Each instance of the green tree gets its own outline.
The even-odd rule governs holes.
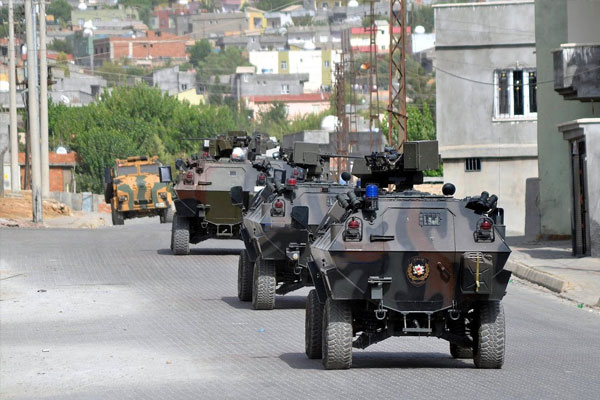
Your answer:
[[[68,54],[73,54],[73,46],[72,42],[66,39],[62,40],[56,38],[48,45],[48,49],[51,50]]]
[[[47,14],[53,15],[57,21],[57,22],[62,23],[62,22],[67,23],[71,21],[71,7],[66,0],[53,0],[47,9]]]
[[[408,16],[410,20],[408,25],[412,26],[413,32],[415,27],[420,25],[424,27],[426,32],[432,32],[434,28],[434,8],[430,5],[419,5],[413,4],[412,10],[410,12]]]
[[[202,106],[197,107],[168,96],[156,88],[143,84],[133,87],[116,87],[110,92],[106,91],[102,96],[102,100],[84,107],[67,107],[61,104],[49,104],[49,122],[50,146],[63,145],[77,152],[79,157],[79,162],[76,169],[79,189],[101,193],[103,169],[113,163],[115,158],[121,158],[134,155],[158,155],[163,163],[173,164],[175,158],[185,154],[197,151],[197,142],[185,140],[187,138],[211,137],[236,128],[231,110],[227,107]]]
[[[187,51],[189,55],[189,62],[196,68],[200,63],[204,61],[208,55],[212,52],[212,48],[210,43],[207,39],[203,39],[195,42],[194,45],[188,48]]]

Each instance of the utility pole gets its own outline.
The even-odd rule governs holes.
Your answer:
[[[9,42],[8,46],[9,60],[9,101],[10,105],[9,116],[10,142],[11,162],[11,189],[12,193],[16,193],[20,191],[20,169],[18,161],[18,140],[17,117],[16,86],[16,66],[14,16],[14,0],[9,0],[8,8],[9,30]]]
[[[40,141],[39,132],[38,95],[35,80],[37,73],[34,62],[36,55],[34,40],[34,34],[35,26],[33,22],[33,13],[32,0],[25,0],[26,34],[27,47],[28,97],[28,121],[30,132],[31,151],[32,161],[32,200],[33,222],[43,222],[42,208],[41,185]]]
[[[389,56],[389,92],[388,115],[388,141],[391,146],[393,138],[396,135],[398,143],[398,149],[407,139],[407,117],[406,112],[407,108],[406,99],[405,70],[406,49],[405,44],[406,25],[405,24],[405,0],[390,0],[390,16],[389,33],[390,37]],[[394,28],[397,28],[397,33],[394,32]],[[393,86],[395,82],[397,86]]]
[[[40,60],[39,64],[40,74],[40,111],[41,165],[41,180],[42,196],[47,198],[50,194],[49,185],[49,163],[48,124],[48,74],[47,61],[46,38],[46,23],[45,0],[39,0],[39,16]]]

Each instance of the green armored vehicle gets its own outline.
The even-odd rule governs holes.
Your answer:
[[[111,212],[113,225],[123,225],[125,219],[149,216],[159,215],[161,223],[171,222],[173,215],[171,194],[168,190],[165,183],[160,182],[158,171],[160,164],[157,157],[135,156],[123,160],[117,159],[114,166],[105,168],[104,187],[105,202],[111,204]]]
[[[363,348],[392,336],[432,336],[450,341],[450,353],[456,358],[472,358],[477,368],[501,368],[504,360],[504,315],[502,302],[511,273],[503,268],[511,252],[504,239],[503,210],[497,207],[497,197],[484,192],[479,196],[462,199],[453,198],[454,185],[446,183],[443,188],[443,196],[413,191],[413,184],[422,183],[423,170],[438,168],[437,142],[405,142],[403,155],[391,149],[365,157],[364,163],[356,163],[353,173],[361,179],[361,186],[339,195],[318,228],[314,239],[309,246],[310,258],[307,262],[315,287],[308,296],[305,327],[306,353],[309,358],[321,358],[326,369],[350,368],[352,361],[352,347]]]
[[[311,284],[310,276],[302,264],[302,255],[308,241],[309,234],[317,227],[338,194],[346,192],[350,186],[329,182],[329,156],[319,154],[319,144],[295,142],[293,152],[282,155],[292,169],[285,170],[275,169],[274,177],[260,193],[244,214],[241,236],[244,241],[245,247],[240,256],[238,272],[238,298],[243,301],[252,301],[253,309],[270,309],[274,307],[276,294],[282,295]],[[293,222],[293,218],[300,219],[302,213],[309,217],[299,225]]]
[[[210,238],[225,239],[239,239],[242,219],[242,213],[240,208],[232,205],[230,199],[230,190],[232,186],[244,186],[251,195],[261,187],[259,171],[253,168],[247,157],[255,158],[257,154],[273,146],[264,135],[247,136],[245,132],[230,132],[213,139],[203,139],[203,150],[185,161],[181,160],[176,161],[180,176],[173,188],[176,194],[175,203],[176,212],[173,219],[171,243],[171,248],[174,254],[179,255],[189,254],[190,244],[195,244]]]

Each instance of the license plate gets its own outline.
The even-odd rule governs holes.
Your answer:
[[[163,202],[159,202],[154,204],[156,205],[154,206],[159,207],[165,207],[165,203]]]

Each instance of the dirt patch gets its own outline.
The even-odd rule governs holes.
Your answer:
[[[27,219],[31,220],[33,218],[32,205],[32,195],[30,191],[21,191],[22,196],[15,197],[9,196],[0,198],[0,218],[15,219]],[[42,206],[44,218],[53,218],[73,215],[72,214],[71,209],[66,205],[55,200],[43,200]]]
[[[442,195],[442,188],[443,184],[434,184],[428,183],[430,184],[425,184],[415,185],[414,188],[419,191],[424,192],[426,192],[435,195]]]

